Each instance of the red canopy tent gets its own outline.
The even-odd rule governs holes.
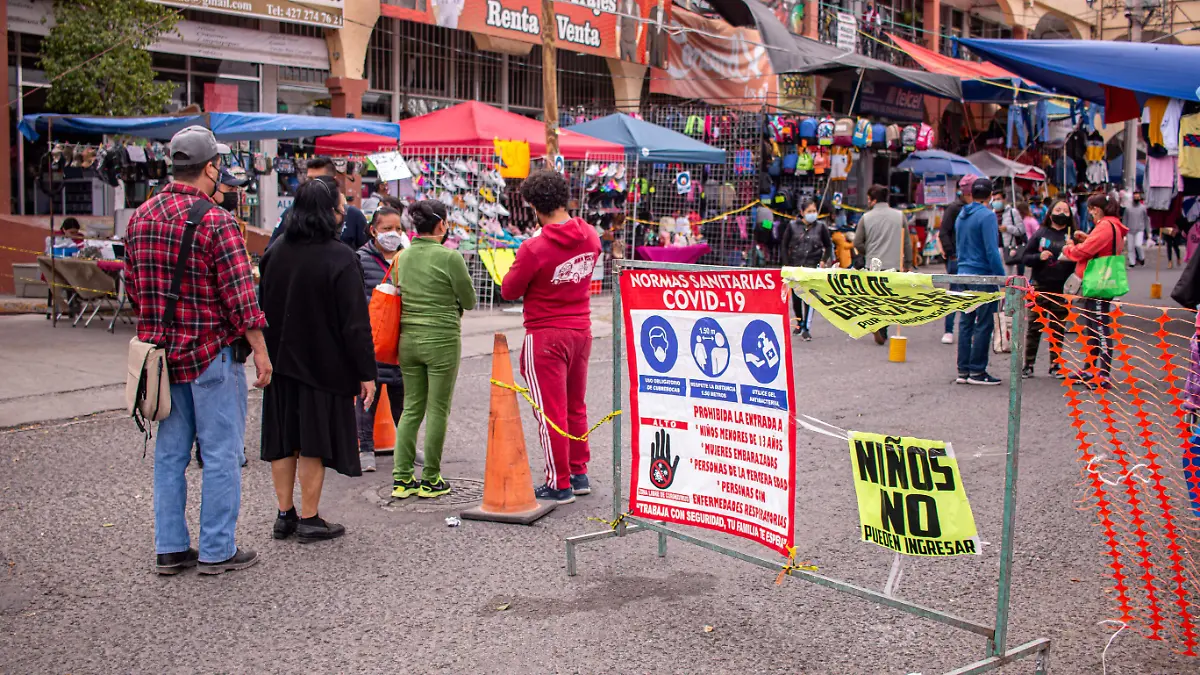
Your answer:
[[[958,77],[964,79],[1020,79],[1019,77],[991,63],[968,61],[944,55],[888,33],[889,38],[923,68],[929,72]]]
[[[504,111],[476,101],[470,101],[401,122],[403,144],[405,148],[435,149],[440,148],[492,148],[494,140],[528,141],[531,157],[545,157],[545,128],[542,122],[517,114]],[[585,159],[590,155],[624,155],[624,146],[566,130],[560,130],[559,136],[560,154],[566,159]]]
[[[317,155],[343,156],[350,155],[364,155],[397,150],[398,143],[396,139],[362,132],[349,132],[316,138],[315,149]]]

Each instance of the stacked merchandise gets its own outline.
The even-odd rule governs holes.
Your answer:
[[[435,199],[442,202],[447,208],[450,233],[445,243],[448,247],[467,252],[480,248],[516,248],[525,236],[519,225],[511,219],[512,213],[505,205],[507,183],[496,168],[484,167],[477,158],[460,156],[452,158],[435,158],[431,161],[418,157],[408,159],[407,165],[413,176],[411,180],[416,200]]]

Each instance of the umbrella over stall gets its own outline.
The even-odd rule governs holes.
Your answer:
[[[982,176],[988,175],[976,166],[967,158],[940,150],[925,150],[911,153],[904,161],[897,165],[897,169],[910,171],[915,174],[944,174],[961,176],[971,174]]]

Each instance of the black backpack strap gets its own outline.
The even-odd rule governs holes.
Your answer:
[[[179,255],[176,261],[170,289],[168,293],[162,320],[163,326],[169,326],[173,325],[181,289],[183,274],[188,260],[192,254],[196,229],[209,210],[216,205],[207,199],[199,198],[189,206],[186,219],[185,228],[181,241]]]

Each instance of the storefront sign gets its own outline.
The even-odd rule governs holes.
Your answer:
[[[862,84],[856,111],[859,114],[867,114],[881,117],[893,121],[921,122],[924,118],[924,108],[923,95],[915,91],[891,84],[879,84],[865,80]]]
[[[946,174],[925,174],[922,179],[924,203],[928,205],[939,205],[948,204],[951,200],[949,192],[949,183]]]
[[[175,34],[166,34],[149,47],[149,51],[252,63],[319,69],[329,69],[328,49],[324,39],[283,34],[267,33],[250,29],[201,23],[190,21],[180,21],[177,25]]]
[[[794,544],[795,396],[788,324],[787,292],[777,271],[699,273],[633,270],[620,277],[629,372],[632,427],[632,473],[630,479],[630,512],[638,516],[716,530],[755,541],[783,554]]]
[[[718,105],[761,111],[762,105],[777,105],[778,78],[772,69],[767,52],[757,30],[733,27],[724,21],[708,19],[676,7],[673,11],[670,24],[686,30],[671,36],[667,43],[667,60],[665,70],[652,73],[651,92],[687,99],[699,99]]]
[[[259,18],[292,23],[305,24],[331,28],[341,28],[343,23],[344,0],[150,0],[159,4],[252,18]]]
[[[852,432],[849,441],[853,477],[858,504],[862,539],[902,554],[933,557],[973,554],[981,554],[980,542],[957,462],[951,444],[940,441]]]
[[[858,36],[857,32],[858,28],[858,23],[856,17],[852,14],[844,12],[837,12],[837,19],[836,46],[844,51],[853,52],[857,51]]]
[[[665,0],[562,0],[555,3],[555,36],[560,49],[647,64],[651,55],[664,50],[667,36],[662,29],[662,20],[671,10],[671,3]],[[540,45],[543,14],[540,0],[429,0],[426,10],[411,9],[385,0],[381,7],[382,15]]]

